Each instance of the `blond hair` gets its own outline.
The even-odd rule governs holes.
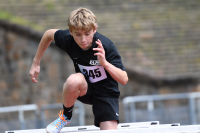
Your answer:
[[[94,30],[97,26],[98,28],[96,16],[88,9],[84,8],[79,8],[75,10],[71,12],[71,13],[68,18],[68,26],[70,31],[74,30],[72,29],[84,30],[88,31],[92,29]]]

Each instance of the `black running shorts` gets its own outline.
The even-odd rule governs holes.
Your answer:
[[[93,113],[95,118],[94,123],[95,126],[100,127],[100,122],[115,120],[119,123],[119,103],[118,98],[113,98],[106,97],[98,93],[98,95],[95,91],[95,87],[89,82],[87,82],[88,84],[88,89],[86,95],[82,96],[83,97],[78,97],[78,100],[82,102],[83,103],[93,105],[92,110],[93,108]]]

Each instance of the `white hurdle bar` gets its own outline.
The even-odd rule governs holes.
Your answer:
[[[92,125],[90,126],[79,126],[69,127],[65,127],[59,132],[62,133],[200,133],[200,125],[190,125],[180,126],[180,124],[179,123],[169,124],[159,124],[159,122],[157,121],[152,121],[148,122],[144,122],[128,123],[120,123],[117,130],[101,130],[97,127]],[[46,133],[46,129],[32,129],[30,130],[23,130],[9,131],[4,132],[6,133]]]
[[[79,126],[69,127],[65,127],[59,132],[62,133],[200,133],[200,125],[192,125],[180,126],[180,124],[179,123],[169,124],[159,124],[159,122],[157,121],[153,121],[149,122],[145,122],[127,123],[122,123],[118,124],[118,129],[114,130],[101,130],[97,127],[92,125],[88,126]],[[6,133],[46,133],[46,129],[31,129],[29,130],[23,130],[9,131],[4,132]]]
[[[90,126],[78,126],[68,127],[64,127],[61,131],[69,132],[84,131],[100,131],[100,128],[97,127],[93,125],[88,125]],[[148,122],[144,122],[130,123],[122,123],[118,124],[118,129],[123,129],[125,128],[134,126],[135,127],[147,126],[154,125],[159,125],[159,121],[152,121]],[[33,129],[29,130],[24,130],[8,131],[4,132],[7,133],[19,133],[23,132],[25,133],[32,132],[36,132],[40,133],[41,131],[41,133],[45,130],[46,132],[46,129]]]

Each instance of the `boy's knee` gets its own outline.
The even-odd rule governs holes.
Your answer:
[[[79,88],[80,85],[81,87],[81,85],[83,81],[82,81],[84,77],[81,73],[78,73],[70,75],[66,81],[63,86],[63,89],[67,89],[72,91]]]

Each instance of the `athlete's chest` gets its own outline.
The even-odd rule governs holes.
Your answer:
[[[74,52],[70,56],[74,63],[74,65],[76,65],[84,76],[89,79],[90,82],[93,83],[100,81],[107,78],[106,72],[104,68],[99,62],[97,58],[98,57],[93,54],[96,52],[90,52],[83,54],[84,53]]]
[[[74,63],[78,63],[79,64],[88,66],[93,65],[91,66],[95,65],[99,65],[99,63],[97,58],[98,57],[94,55],[94,52],[85,53],[81,53],[77,51],[75,51],[70,54],[70,58],[72,59]]]

